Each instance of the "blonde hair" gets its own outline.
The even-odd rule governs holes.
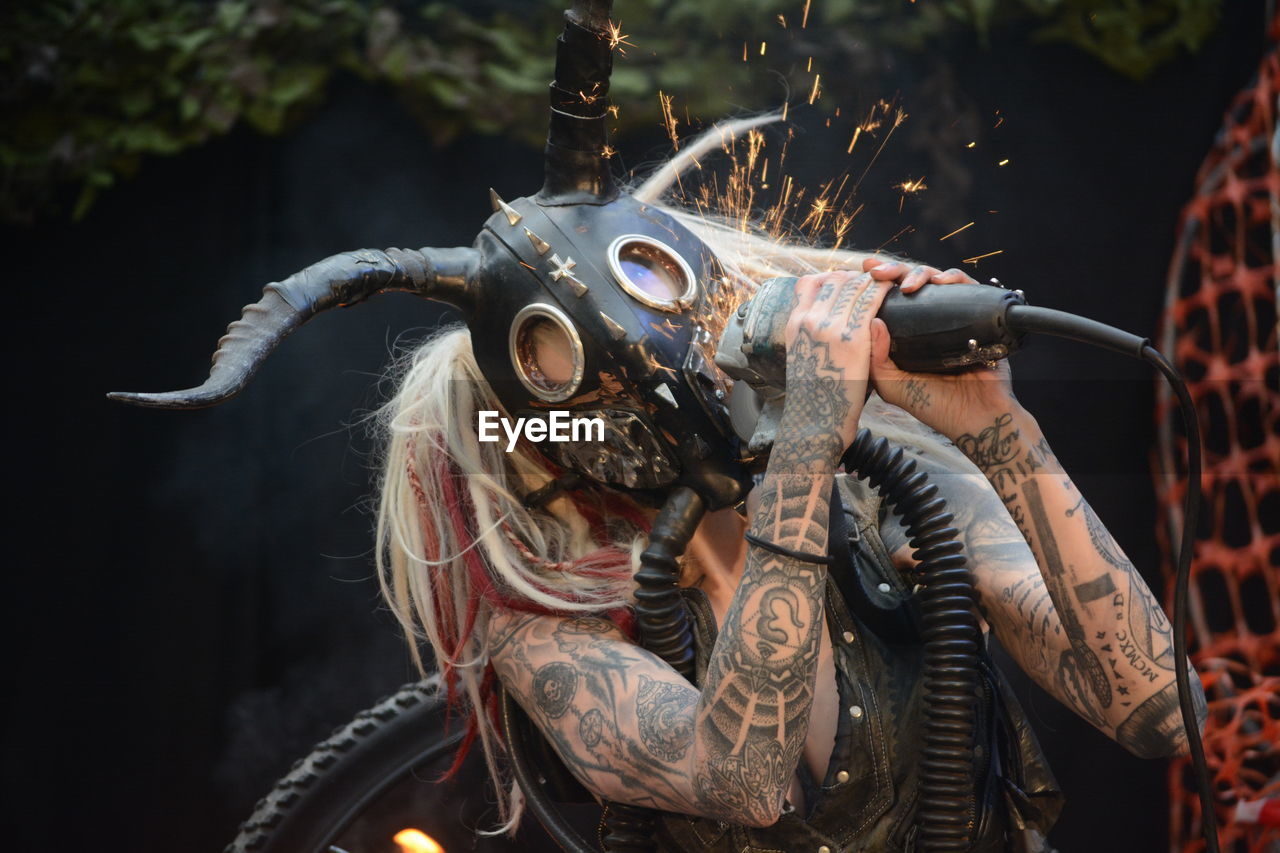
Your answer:
[[[476,430],[477,410],[501,408],[476,366],[467,329],[450,326],[428,339],[402,364],[398,391],[379,412],[386,443],[376,529],[378,574],[384,596],[410,640],[411,655],[421,671],[426,671],[418,641],[429,644],[453,705],[468,717],[468,733],[457,761],[477,738],[499,791],[499,812],[505,828],[513,827],[519,816],[520,794],[513,784],[507,792],[497,759],[500,743],[494,723],[493,679],[485,646],[488,616],[493,606],[565,615],[615,612],[630,603],[634,565],[646,533],[641,516],[616,498],[603,501],[617,511],[612,517],[590,519],[577,499],[562,495],[536,511],[524,507],[522,497],[553,480],[554,470],[526,444],[507,454],[502,443],[479,442]]]
[[[521,817],[523,798],[516,783],[505,775],[498,760],[501,741],[494,719],[493,676],[484,642],[490,609],[495,606],[559,614],[618,612],[630,603],[635,569],[648,526],[632,504],[606,489],[589,488],[587,498],[564,494],[537,510],[526,509],[521,498],[552,481],[556,471],[527,444],[507,454],[501,443],[479,442],[475,427],[478,409],[501,409],[475,363],[467,330],[454,326],[427,339],[403,365],[398,391],[379,413],[387,444],[377,522],[377,559],[383,594],[409,638],[415,663],[425,671],[418,642],[430,645],[452,702],[467,715],[469,730],[463,749],[478,739],[497,792],[501,831],[513,830]],[[714,147],[770,119],[758,117],[720,125],[703,135],[634,191],[635,196],[681,221],[717,255],[726,275],[742,285],[738,298],[748,297],[751,283],[782,275],[797,275],[839,268],[860,268],[863,253],[780,243],[762,233],[663,204],[660,199],[681,175]]]

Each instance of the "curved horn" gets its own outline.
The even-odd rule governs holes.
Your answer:
[[[218,404],[240,392],[267,357],[287,335],[320,312],[336,306],[349,306],[381,291],[407,291],[468,310],[472,302],[471,282],[479,262],[477,250],[470,248],[406,250],[392,248],[385,251],[361,250],[335,255],[311,265],[283,281],[267,284],[262,299],[244,308],[241,318],[230,325],[218,344],[209,377],[201,386],[186,390],[157,393],[114,392],[107,395],[110,399],[147,407],[178,409],[201,408]]]
[[[573,8],[565,12],[565,29],[558,39],[555,78],[550,88],[551,117],[545,156],[545,183],[537,198],[543,204],[605,204],[618,196],[608,156],[606,124],[609,82],[612,66],[612,39],[609,27],[610,0],[577,0]]]

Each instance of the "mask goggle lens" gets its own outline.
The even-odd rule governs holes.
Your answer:
[[[625,235],[614,240],[609,249],[609,264],[614,277],[629,294],[644,304],[664,310],[674,311],[682,309],[691,303],[696,293],[697,282],[692,270],[684,259],[672,249],[658,240],[642,235]]]
[[[580,385],[584,370],[584,359],[582,343],[569,318],[553,306],[539,303],[527,306],[518,313],[512,324],[509,342],[510,356],[519,378],[526,388],[542,401],[559,402],[571,396]]]

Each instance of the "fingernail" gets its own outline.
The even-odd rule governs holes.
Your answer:
[[[882,271],[890,269],[898,266],[898,262],[885,262],[873,267],[873,271]]]

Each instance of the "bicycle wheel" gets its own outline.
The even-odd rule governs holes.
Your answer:
[[[393,839],[401,830],[416,829],[448,851],[473,850],[482,853],[553,851],[559,849],[532,817],[523,822],[518,839],[477,836],[476,831],[496,824],[494,799],[479,748],[475,749],[458,773],[446,783],[438,781],[452,761],[463,732],[460,724],[445,732],[445,699],[438,677],[405,686],[338,729],[292,768],[259,803],[224,853],[405,853],[430,848],[398,843]],[[589,838],[594,835],[591,810],[573,807]]]

